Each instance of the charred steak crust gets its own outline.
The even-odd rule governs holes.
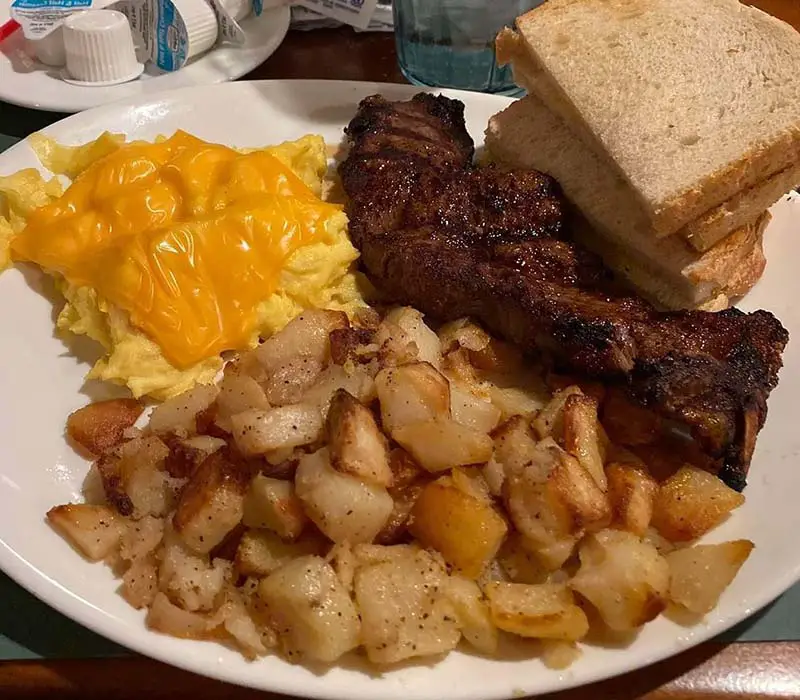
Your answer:
[[[768,393],[775,387],[788,334],[778,320],[765,310],[747,314],[734,309],[718,313],[694,311],[662,313],[618,285],[597,257],[570,240],[565,207],[557,183],[539,172],[472,166],[474,146],[464,123],[464,104],[444,97],[421,94],[406,102],[390,102],[377,95],[364,99],[346,131],[352,148],[339,170],[348,203],[351,237],[362,254],[362,264],[373,283],[396,302],[412,305],[443,322],[468,315],[480,320],[489,330],[550,362],[555,368],[621,386],[633,401],[688,428],[705,453],[720,465],[720,475],[732,488],[743,489],[758,430],[764,425]]]

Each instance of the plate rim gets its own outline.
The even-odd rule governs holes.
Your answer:
[[[275,30],[271,35],[266,54],[257,60],[242,64],[229,72],[227,78],[221,75],[216,79],[198,84],[163,90],[159,89],[132,97],[115,98],[93,102],[85,100],[77,100],[69,104],[45,99],[33,100],[26,100],[24,94],[20,96],[3,93],[0,88],[0,100],[17,107],[45,112],[67,114],[71,116],[75,114],[105,106],[143,98],[152,98],[165,92],[176,92],[181,90],[208,87],[235,81],[259,67],[274,54],[286,38],[291,24],[291,9],[289,4],[266,8],[262,16],[245,18],[253,22],[262,21],[265,15],[274,15],[276,22]],[[235,47],[219,45],[198,58],[197,62],[191,65],[197,65],[204,60],[212,57],[219,51]],[[165,76],[156,76],[147,80],[148,84]],[[245,21],[244,32],[248,34],[248,22]],[[122,87],[127,84],[123,84],[115,87]],[[37,94],[46,95],[42,92]]]
[[[0,539],[0,567],[9,577],[44,603],[79,624],[127,649],[187,671],[233,684],[270,692],[328,700],[373,700],[378,697],[393,700],[421,699],[440,700],[440,695],[375,685],[373,689],[343,690],[335,686],[304,689],[291,679],[274,673],[269,679],[269,687],[225,673],[225,664],[203,665],[201,660],[192,664],[192,654],[172,655],[147,646],[148,635],[138,635],[131,639],[124,634],[129,626],[48,577]],[[767,606],[800,580],[800,558],[777,579],[769,578],[749,607],[734,610],[725,618],[697,624],[690,635],[682,635],[661,647],[625,657],[624,650],[618,650],[619,662],[575,677],[570,674],[537,690],[523,691],[529,697],[588,685],[650,666],[696,646],[725,632]],[[308,89],[323,83],[328,87],[335,84],[363,95],[385,91],[409,97],[419,92],[441,93],[464,101],[468,110],[470,102],[493,102],[499,106],[513,103],[513,98],[455,90],[427,88],[394,83],[347,81],[270,79],[185,87],[165,92],[156,92],[110,103],[68,116],[42,129],[40,133],[58,132],[80,122],[102,121],[106,116],[133,108],[191,101],[193,93],[246,90],[252,86],[268,87],[274,84],[305,84]],[[495,690],[488,692],[461,688],[446,697],[460,700],[504,700],[512,695],[498,685]],[[28,146],[27,136],[0,154],[0,163]],[[514,662],[521,664],[541,663],[535,658]]]

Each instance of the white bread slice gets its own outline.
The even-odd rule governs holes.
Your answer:
[[[509,166],[533,169],[548,173],[559,182],[567,198],[575,205],[596,233],[584,233],[584,242],[601,254],[610,267],[626,278],[646,296],[664,308],[691,308],[698,307],[724,292],[736,275],[742,273],[738,268],[747,260],[751,266],[758,263],[752,252],[760,243],[759,233],[763,228],[762,213],[705,253],[696,252],[683,239],[676,237],[657,239],[651,234],[651,226],[627,184],[605,165],[603,161],[570,132],[566,125],[535,96],[530,95],[491,118],[486,133],[486,146],[492,159]],[[743,273],[755,281],[763,270],[763,265],[756,275],[751,271]]]
[[[734,195],[799,162],[800,153],[800,34],[787,24],[737,0],[550,0],[517,19],[518,34],[506,29],[497,39],[498,60],[513,63],[518,82],[537,94],[570,125],[571,129],[620,172],[641,202],[658,235],[669,235]]]
[[[788,167],[735,194],[731,198],[704,212],[698,217],[669,234],[650,228],[651,235],[658,237],[673,235],[685,238],[691,247],[700,252],[705,252],[738,228],[755,219],[759,214],[767,209],[800,181],[800,158]],[[523,39],[508,29],[498,37],[498,55],[513,63],[515,80],[532,94],[538,94],[538,89],[549,94],[550,99],[544,99],[545,103],[557,103],[559,99],[547,82],[529,77],[537,74],[526,51],[519,48]],[[516,52],[517,58],[512,61],[508,57]],[[591,142],[591,137],[586,137],[583,142]],[[570,124],[571,130],[576,125]]]

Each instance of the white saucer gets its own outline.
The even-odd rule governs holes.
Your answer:
[[[236,79],[256,68],[274,53],[283,40],[290,25],[290,10],[288,5],[265,10],[260,17],[250,16],[240,23],[247,38],[244,46],[220,46],[192,61],[182,69],[173,73],[163,73],[149,66],[137,80],[106,86],[78,84],[61,79],[61,68],[53,68],[40,63],[29,56],[25,49],[25,39],[19,30],[0,44],[0,100],[26,107],[49,111],[76,112],[123,99],[133,99],[157,92],[185,87],[209,85]],[[0,2],[0,26],[8,19],[9,5]]]

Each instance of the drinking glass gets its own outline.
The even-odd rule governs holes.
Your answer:
[[[399,64],[402,72],[411,83],[423,86],[456,88],[496,94],[513,95],[523,92],[514,82],[509,66],[499,67],[496,61],[494,47],[495,36],[505,26],[512,26],[516,17],[539,4],[544,0],[393,0],[394,26]]]

